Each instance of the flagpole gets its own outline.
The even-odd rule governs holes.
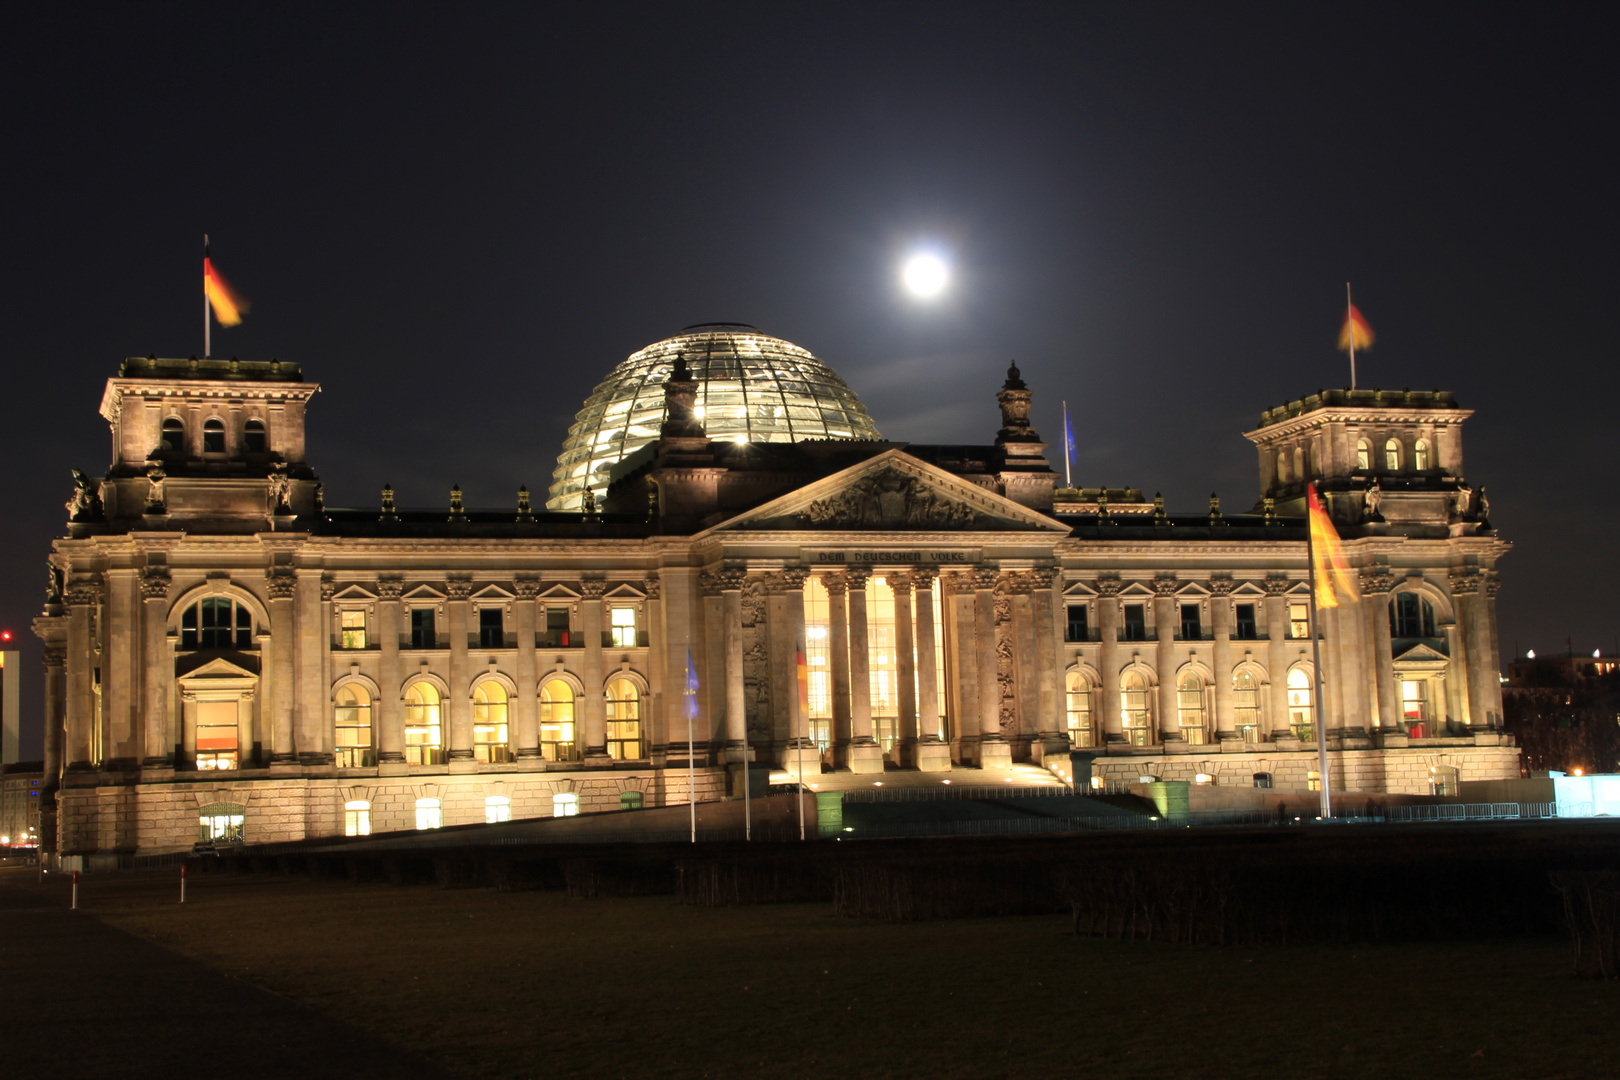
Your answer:
[[[204,238],[205,280],[203,309],[204,313],[204,334],[205,342],[203,354],[204,359],[209,358],[211,350],[211,319],[210,304],[207,293],[206,284],[207,268],[209,256],[209,244],[208,235],[204,234]]]
[[[694,670],[688,635],[686,647],[687,671],[684,676],[688,734],[689,796],[691,843],[696,844],[695,758],[693,726],[696,704],[692,676]]]
[[[1323,820],[1332,818],[1329,774],[1323,705],[1324,678],[1320,659],[1319,608],[1317,602],[1317,563],[1310,521],[1309,497],[1310,485],[1307,485],[1307,538],[1311,600],[1310,608],[1311,616],[1309,627],[1312,643],[1313,666],[1315,674],[1315,723],[1319,768],[1320,813]]]
[[[1351,283],[1347,282],[1346,286],[1347,292],[1347,323],[1349,330],[1349,354],[1352,377],[1352,390],[1357,389],[1357,382],[1355,356],[1355,333],[1356,329],[1353,318],[1353,301],[1351,297]]]
[[[796,649],[794,678],[795,682],[794,708],[799,714],[798,734],[796,756],[796,767],[798,775],[799,830],[801,842],[805,839],[803,756],[803,746],[807,736],[807,711],[804,707],[801,660],[805,655],[805,643],[797,642]]]
[[[1071,443],[1070,424],[1067,409],[1066,400],[1063,401],[1064,430],[1063,434],[1065,447],[1065,488],[1072,488],[1071,463]]]

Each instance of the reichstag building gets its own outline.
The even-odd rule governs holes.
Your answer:
[[[806,350],[745,325],[698,325],[637,352],[608,373],[570,427],[543,508],[521,489],[508,509],[465,508],[458,489],[433,513],[397,509],[389,489],[371,509],[328,508],[305,444],[306,411],[319,388],[293,363],[127,358],[102,397],[114,458],[104,477],[76,474],[65,536],[54,542],[50,595],[35,628],[46,644],[44,845],[65,854],[160,853],[213,837],[265,842],[685,803],[731,797],[770,774],[982,771],[1024,762],[1065,773],[1070,748],[1090,749],[1098,782],[1152,776],[1234,787],[1316,788],[1315,674],[1308,632],[1304,483],[1318,483],[1360,578],[1361,600],[1325,612],[1320,633],[1333,790],[1425,794],[1518,774],[1517,751],[1503,731],[1494,597],[1503,543],[1463,473],[1462,424],[1470,414],[1448,392],[1326,391],[1263,412],[1247,437],[1258,451],[1259,489],[1251,508],[1181,516],[1132,488],[1064,488],[1030,419],[1031,392],[1017,372],[971,392],[997,397],[1002,427],[949,446],[886,439],[843,378]]]

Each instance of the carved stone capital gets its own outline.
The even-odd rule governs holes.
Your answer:
[[[648,600],[661,600],[661,578],[655,571],[648,574],[644,582],[644,587],[646,594]]]
[[[66,649],[62,647],[54,647],[48,646],[43,651],[43,665],[46,669],[64,667],[66,658]]]
[[[1488,599],[1494,599],[1500,588],[1500,579],[1498,574],[1493,571],[1484,575],[1484,580],[1483,585],[1485,594]]]
[[[845,570],[844,575],[849,590],[864,590],[871,576],[871,571],[865,568],[857,567]]]
[[[1472,595],[1477,593],[1483,584],[1481,577],[1477,572],[1462,572],[1449,575],[1449,587],[1453,595]]]
[[[1286,594],[1292,583],[1286,576],[1272,575],[1263,580],[1263,589],[1268,596],[1282,596]]]
[[[451,580],[446,583],[446,595],[451,601],[468,600],[471,595],[473,586],[471,580]]]
[[[801,567],[791,567],[782,571],[781,577],[785,587],[790,591],[800,591],[809,576],[809,571]]]
[[[100,603],[102,594],[100,582],[83,581],[70,583],[65,590],[65,598],[68,606],[90,606]]]
[[[377,589],[380,600],[392,600],[396,601],[401,598],[403,590],[403,579],[395,577],[380,578],[377,583]]]
[[[1212,596],[1221,597],[1228,596],[1234,591],[1235,581],[1229,576],[1213,577],[1209,580],[1208,585]]]
[[[514,593],[519,599],[532,600],[538,596],[542,585],[538,579],[516,579],[514,583]]]
[[[583,600],[597,601],[601,600],[607,589],[607,582],[603,580],[589,579],[581,582],[581,596]]]
[[[329,579],[323,578],[320,583],[320,597],[323,602],[330,602],[334,597],[337,590],[336,583]]]
[[[932,567],[920,567],[911,571],[912,586],[918,590],[927,590],[933,588],[936,581],[939,577],[939,571]]]
[[[746,570],[733,568],[726,568],[716,572],[715,577],[722,592],[735,591],[741,591],[747,583],[748,577]]]
[[[1058,579],[1060,572],[1054,568],[1048,567],[1037,567],[1028,573],[1032,588],[1036,590],[1050,590],[1053,586],[1054,582]]]
[[[1176,594],[1178,582],[1174,575],[1162,575],[1155,578],[1153,582],[1153,587],[1155,595],[1162,598],[1173,598]]]
[[[266,570],[266,591],[272,600],[292,599],[295,595],[296,585],[296,578],[290,573],[279,573],[273,570]]]
[[[1034,581],[1032,575],[1024,573],[1009,573],[1004,575],[1004,580],[1006,584],[1006,591],[1016,595],[1031,595],[1034,588]]]
[[[909,597],[913,589],[913,582],[912,575],[907,572],[886,574],[885,578],[896,598],[903,596]]]
[[[848,588],[847,580],[843,572],[820,575],[830,598],[842,598],[847,594]]]
[[[1395,578],[1386,568],[1362,570],[1359,576],[1359,585],[1363,594],[1382,594],[1391,592],[1395,585]]]
[[[972,585],[975,590],[986,591],[993,590],[996,586],[1000,577],[1000,572],[998,568],[991,566],[979,566],[972,569]]]
[[[163,567],[148,567],[144,572],[140,585],[142,599],[157,600],[166,599],[170,591],[171,580],[168,570]]]

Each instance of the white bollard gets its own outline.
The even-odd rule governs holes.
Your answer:
[[[77,910],[77,905],[79,878],[79,870],[73,870],[72,875],[70,910]]]
[[[180,875],[180,904],[186,903],[186,887],[187,867],[182,863]]]

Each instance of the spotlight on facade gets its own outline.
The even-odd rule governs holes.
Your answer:
[[[1203,773],[1197,773],[1194,778],[1194,783],[1199,784],[1209,784],[1212,782],[1212,778],[1211,774]]]

